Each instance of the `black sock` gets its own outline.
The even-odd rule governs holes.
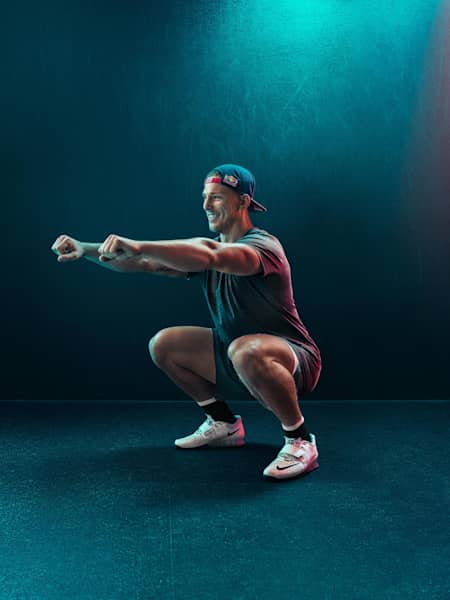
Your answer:
[[[301,438],[311,442],[308,429],[306,427],[304,421],[302,425],[301,425],[296,429],[292,431],[287,431],[283,429],[283,432],[286,437],[293,438]]]
[[[217,399],[216,401],[205,406],[204,409],[205,413],[209,415],[216,421],[223,421],[229,423],[235,423],[237,419],[236,419],[234,415],[226,403]]]

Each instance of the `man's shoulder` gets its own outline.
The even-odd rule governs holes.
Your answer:
[[[257,244],[266,245],[270,247],[278,246],[278,247],[282,248],[282,245],[279,239],[273,234],[264,229],[258,227],[254,227],[245,233],[237,242],[238,243],[254,242]]]

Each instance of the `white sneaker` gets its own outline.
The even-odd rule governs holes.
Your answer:
[[[310,433],[311,442],[300,438],[290,438],[285,436],[285,443],[275,459],[263,470],[263,475],[279,479],[291,478],[318,468],[317,458],[318,454],[315,435]]]
[[[245,432],[240,414],[235,416],[238,420],[232,424],[221,421],[214,421],[210,415],[207,415],[207,418],[194,433],[185,437],[181,438],[175,440],[175,446],[182,448],[194,448],[206,445],[217,447],[234,447],[244,445]]]

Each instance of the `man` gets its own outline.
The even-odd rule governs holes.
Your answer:
[[[174,441],[178,448],[194,448],[206,446],[243,446],[245,433],[241,416],[233,414],[225,401],[234,399],[255,398],[279,419],[284,436],[284,445],[276,457],[263,471],[264,476],[280,479],[292,478],[318,468],[316,438],[307,429],[298,404],[298,396],[311,392],[316,386],[321,372],[321,358],[319,350],[300,319],[294,302],[289,262],[278,239],[262,229],[253,226],[249,215],[253,211],[266,212],[266,208],[254,200],[255,178],[248,170],[238,165],[224,164],[209,172],[204,182],[203,205],[211,232],[218,234],[215,238],[196,238],[166,241],[137,241],[111,234],[101,243],[83,243],[62,234],[52,246],[60,262],[84,257],[118,271],[141,271],[189,279],[200,277],[214,327],[177,326],[161,330],[149,341],[149,351],[154,363],[205,411],[206,419],[195,432]]]

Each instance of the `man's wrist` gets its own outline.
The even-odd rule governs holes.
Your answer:
[[[83,256],[87,258],[98,258],[99,257],[98,250],[101,244],[99,243],[80,242],[83,252]]]
[[[136,241],[134,244],[134,253],[137,257],[138,256],[143,254],[144,244],[146,242]]]

